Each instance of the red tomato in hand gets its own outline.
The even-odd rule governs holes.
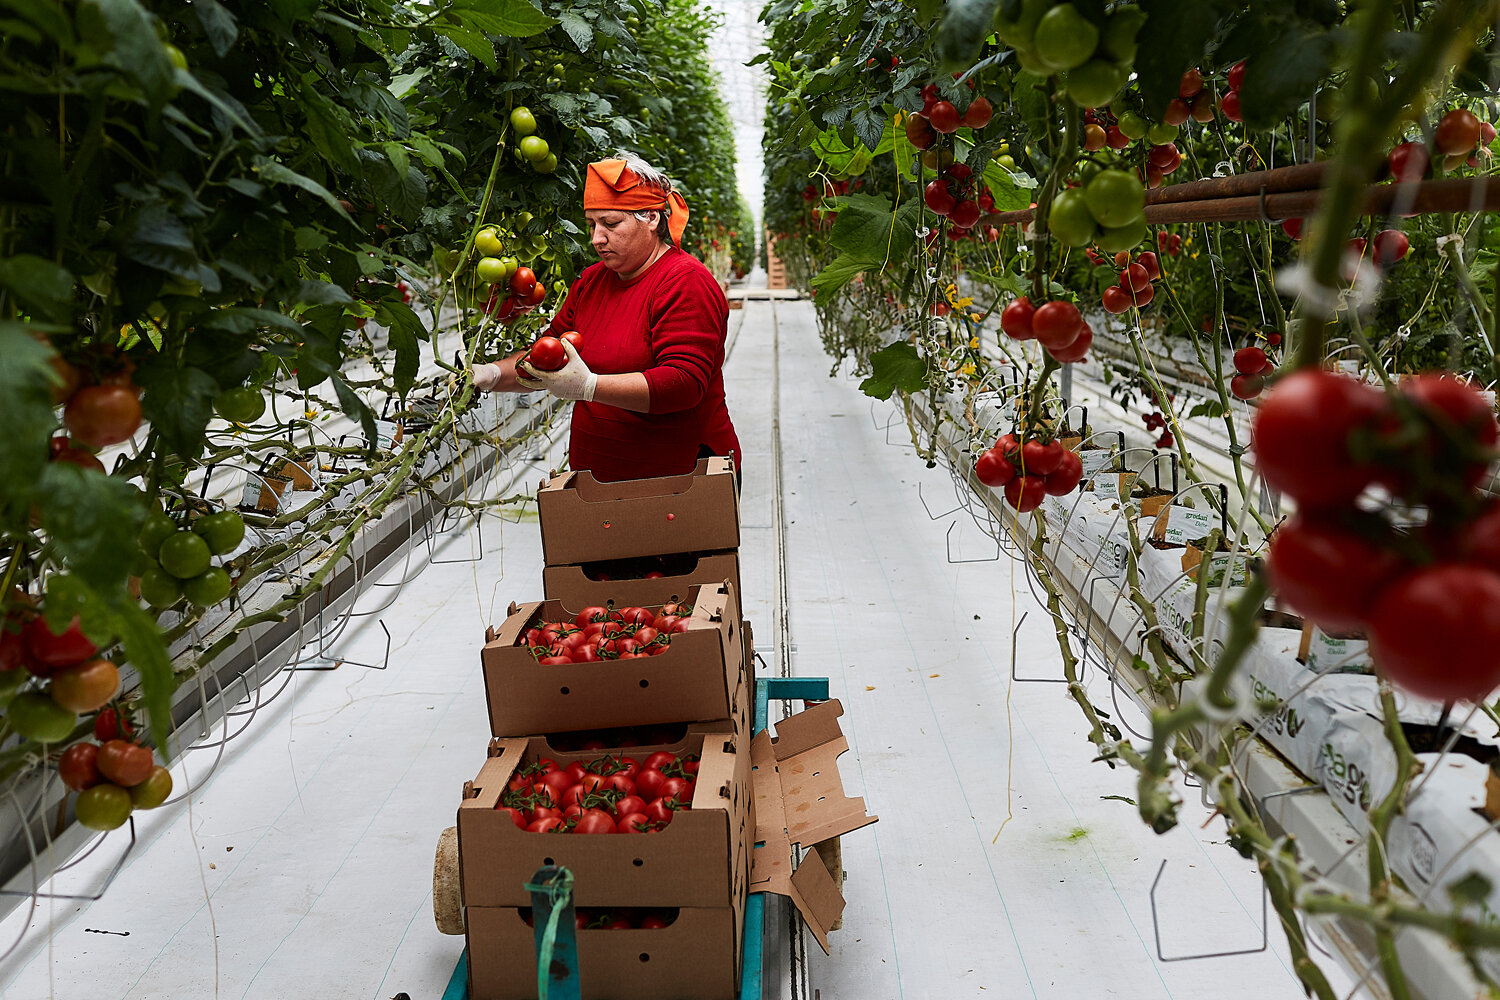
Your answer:
[[[559,339],[545,335],[537,340],[526,357],[526,364],[540,371],[555,371],[564,367],[568,362],[568,358]]]

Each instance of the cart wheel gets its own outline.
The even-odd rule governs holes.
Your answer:
[[[433,906],[436,925],[441,933],[453,935],[465,934],[465,918],[461,894],[457,827],[448,827],[440,834],[435,857],[433,877]]]

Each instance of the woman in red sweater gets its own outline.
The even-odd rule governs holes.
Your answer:
[[[702,263],[678,247],[688,218],[687,204],[662,174],[633,157],[590,163],[584,193],[584,212],[599,262],[588,267],[574,284],[548,331],[554,336],[574,329],[584,336],[581,350],[564,343],[569,363],[555,372],[537,371],[520,361],[524,352],[472,369],[473,380],[480,390],[521,392],[546,389],[561,399],[575,400],[570,437],[570,467],[589,470],[602,482],[690,473],[701,456],[728,455],[739,463],[740,447],[726,406],[722,372],[729,309],[721,287]]]

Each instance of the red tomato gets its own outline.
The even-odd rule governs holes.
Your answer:
[[[1220,108],[1227,119],[1233,122],[1239,122],[1243,121],[1240,95],[1237,90],[1230,90],[1220,98]]]
[[[659,798],[649,804],[646,809],[645,814],[652,822],[663,828],[670,824],[676,811],[667,799]]]
[[[1035,509],[1046,495],[1045,482],[1043,478],[1035,475],[1016,476],[1006,487],[1004,495],[1011,506],[1021,513],[1029,512]]]
[[[620,610],[620,620],[627,625],[648,625],[655,617],[655,613],[644,607],[628,607]]]
[[[1260,403],[1252,427],[1252,445],[1260,472],[1270,485],[1290,495],[1306,508],[1323,508],[1348,504],[1371,482],[1376,470],[1369,464],[1355,462],[1349,448],[1353,434],[1373,427],[1386,410],[1386,402],[1381,391],[1353,379],[1321,370],[1302,370],[1287,377]]]
[[[1033,320],[1036,309],[1031,304],[1028,298],[1023,296],[1009,303],[1003,310],[1001,316],[1002,330],[1013,339],[1020,340],[1033,339],[1035,335],[1033,331]]]
[[[1132,296],[1132,304],[1138,308],[1145,306],[1154,298],[1154,286],[1149,284],[1135,292]]]
[[[601,809],[595,808],[584,809],[572,831],[581,834],[611,834],[615,832],[616,822],[608,813]]]
[[[656,640],[660,633],[658,629],[651,625],[644,625],[635,632],[633,637],[638,644],[642,647],[648,646]]]
[[[149,777],[155,766],[151,749],[122,740],[109,740],[101,746],[97,758],[97,764],[100,772],[103,776],[121,787],[128,788],[140,783]]]
[[[1235,352],[1233,360],[1236,371],[1241,374],[1253,375],[1258,374],[1265,368],[1267,361],[1267,356],[1261,348],[1253,346],[1239,349]]]
[[[36,664],[48,672],[55,668],[68,666],[93,658],[99,650],[82,632],[79,618],[75,616],[61,635],[53,633],[43,618],[39,617],[29,622],[25,628],[29,651]]]
[[[990,101],[984,97],[980,96],[974,98],[969,107],[964,114],[961,124],[967,127],[978,129],[984,128],[991,120],[993,113],[993,107]]]
[[[1064,363],[1076,363],[1084,360],[1092,345],[1093,335],[1092,329],[1085,323],[1081,333],[1071,344],[1064,348],[1051,350],[1049,352],[1055,360]]]
[[[1134,294],[1150,285],[1150,275],[1146,268],[1141,263],[1132,263],[1119,272],[1119,284],[1121,288],[1130,293]]]
[[[948,134],[956,131],[962,120],[955,106],[946,100],[939,100],[932,107],[927,116],[931,127],[938,132]]]
[[[555,371],[564,367],[568,360],[561,341],[553,337],[545,336],[536,340],[526,358],[526,363],[537,370],[546,371]]]
[[[1439,431],[1439,439],[1430,446],[1439,449],[1446,442],[1457,447],[1449,450],[1458,451],[1475,447],[1487,451],[1495,446],[1500,435],[1492,409],[1484,396],[1471,385],[1458,377],[1438,372],[1431,372],[1416,376],[1403,385],[1403,392],[1417,403]],[[1471,463],[1465,477],[1466,484],[1473,487],[1482,476],[1486,463]]]
[[[1236,398],[1247,400],[1259,396],[1263,389],[1265,380],[1261,374],[1237,374],[1231,378],[1230,387],[1231,392]]]
[[[1031,439],[1023,445],[1020,468],[1026,475],[1045,476],[1055,471],[1062,459],[1063,447],[1055,441],[1047,444]]]
[[[670,921],[662,916],[653,914],[642,918],[639,925],[639,929],[661,929],[669,926]]]
[[[1019,461],[1020,442],[1014,434],[1008,433],[998,437],[993,447],[996,452],[1014,464]]]
[[[528,821],[526,814],[521,810],[516,808],[504,806],[497,806],[497,811],[508,814],[517,827],[523,830],[527,829]]]
[[[1405,142],[1394,147],[1388,158],[1391,175],[1398,181],[1411,181],[1420,180],[1427,171],[1429,164],[1429,155],[1424,145],[1419,142]]]
[[[1064,449],[1056,470],[1045,477],[1045,490],[1048,495],[1063,496],[1071,492],[1081,480],[1083,471],[1080,456],[1076,452]]]
[[[623,796],[614,803],[614,811],[617,817],[623,817],[631,814],[643,812],[647,804],[643,797],[637,794],[628,794]]]
[[[583,764],[575,761],[568,764],[563,768],[563,772],[571,779],[571,783],[577,783],[581,781],[585,773],[587,772]]]
[[[667,633],[678,621],[682,620],[680,616],[670,615],[662,615],[654,619],[652,625],[659,633]]]
[[[677,762],[677,756],[669,751],[656,751],[649,755],[642,764],[643,769],[649,768],[661,770],[670,766]]]
[[[620,813],[615,826],[615,833],[630,834],[653,832],[651,820],[642,810]]]
[[[517,269],[511,276],[509,283],[509,290],[512,295],[519,298],[529,295],[536,284],[536,277],[534,271],[530,268],[523,266]]]
[[[1230,90],[1238,92],[1242,87],[1246,69],[1246,60],[1240,60],[1229,69],[1227,76],[1227,83]]]
[[[948,216],[956,205],[957,200],[950,191],[947,179],[938,178],[928,183],[924,189],[924,200],[930,210],[940,216]]]
[[[528,833],[544,833],[559,832],[563,826],[561,817],[536,818],[525,828]]]
[[[96,449],[128,440],[140,426],[142,414],[139,398],[131,388],[115,385],[95,385],[78,390],[68,401],[64,411],[64,424],[73,440]]]
[[[538,809],[542,807],[557,808],[561,803],[561,794],[551,785],[544,783],[532,783],[532,794],[536,797]]]
[[[1078,309],[1074,303],[1059,300],[1046,303],[1035,310],[1031,326],[1037,340],[1045,347],[1052,350],[1064,348],[1071,344],[1082,331],[1083,321]]]
[[[1480,135],[1480,122],[1474,114],[1465,109],[1454,109],[1447,112],[1440,121],[1435,130],[1433,140],[1435,149],[1445,154],[1454,155],[1467,154],[1477,145]]]
[[[81,742],[68,747],[59,758],[58,765],[59,776],[65,786],[72,791],[80,791],[98,784],[104,780],[98,768],[99,745],[93,743]]]
[[[1397,686],[1416,695],[1442,701],[1483,699],[1500,681],[1500,576],[1485,568],[1454,564],[1440,564],[1415,570],[1387,587],[1371,609],[1369,630],[1370,648],[1377,669]]]
[[[0,628],[0,672],[26,667],[31,658],[26,637],[18,623],[16,632]]]
[[[1016,473],[1014,466],[995,450],[989,449],[982,453],[976,462],[975,471],[976,477],[986,485],[995,488],[1003,487],[1013,479]]]
[[[530,814],[530,818],[533,822],[544,819],[553,819],[562,820],[562,814],[560,810],[551,806],[538,805]]]
[[[1374,238],[1374,257],[1381,266],[1388,266],[1397,262],[1404,258],[1409,248],[1409,240],[1404,232],[1394,229],[1380,231]]]
[[[1373,518],[1344,521],[1300,513],[1278,527],[1272,536],[1266,568],[1273,586],[1293,609],[1328,630],[1357,627],[1365,623],[1369,609],[1391,579],[1403,569],[1403,561],[1390,546],[1383,523]]]
[[[532,781],[532,785],[543,785],[552,789],[556,796],[560,796],[570,787],[576,783],[567,772],[560,770],[552,770],[537,775]]]
[[[660,786],[657,793],[657,799],[676,800],[682,803],[688,803],[691,799],[693,784],[686,779],[677,777],[667,777]]]
[[[600,623],[610,620],[612,614],[607,608],[600,606],[589,606],[579,612],[575,619],[576,626],[581,629],[585,629],[591,625]]]
[[[648,803],[654,801],[658,798],[663,783],[667,780],[665,775],[659,770],[648,765],[642,768],[635,780],[637,792]]]
[[[1111,314],[1121,314],[1129,310],[1133,303],[1131,295],[1118,285],[1111,285],[1102,292],[1102,304],[1104,309]]]
[[[615,773],[604,777],[602,788],[605,792],[612,793],[617,792],[624,796],[633,796],[636,791],[636,786],[633,780],[623,774]]]
[[[560,653],[556,655],[547,655],[539,657],[537,662],[542,665],[562,665],[571,664],[575,662],[572,656]]]
[[[1146,272],[1148,279],[1155,280],[1160,277],[1160,270],[1159,261],[1156,253],[1152,251],[1144,251],[1137,257],[1137,262]]]

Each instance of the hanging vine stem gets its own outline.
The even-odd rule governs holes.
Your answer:
[[[1396,755],[1395,780],[1386,797],[1369,812],[1370,824],[1368,858],[1368,874],[1371,902],[1377,908],[1389,901],[1392,887],[1386,861],[1385,846],[1394,817],[1403,810],[1411,780],[1424,769],[1414,756],[1403,730],[1391,688],[1383,679],[1380,683],[1380,698],[1385,734]],[[1397,951],[1392,928],[1376,923],[1375,928],[1376,944],[1383,975],[1394,1000],[1409,1000],[1410,993]]]

